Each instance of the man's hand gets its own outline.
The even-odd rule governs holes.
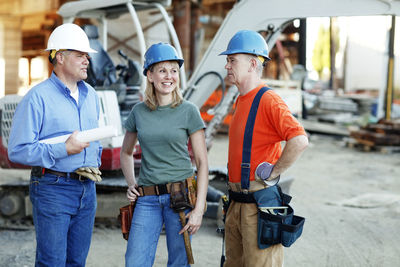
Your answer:
[[[263,183],[269,186],[272,186],[278,183],[279,181],[280,176],[273,177],[272,174],[274,169],[274,165],[267,162],[261,162],[256,169],[255,176],[256,181],[262,182]]]
[[[81,142],[76,138],[78,133],[78,131],[74,131],[71,135],[65,142],[67,153],[68,155],[77,154],[83,151],[83,149],[89,146],[90,144],[87,142]]]
[[[96,167],[82,167],[74,171],[76,173],[91,180],[95,182],[99,182],[102,181],[101,174],[100,170]]]

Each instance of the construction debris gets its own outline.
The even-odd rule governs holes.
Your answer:
[[[350,131],[350,135],[353,139],[348,140],[347,145],[353,147],[361,147],[364,151],[377,150],[385,153],[392,152],[400,152],[400,119],[396,120],[381,120],[377,123],[367,125],[357,130]]]

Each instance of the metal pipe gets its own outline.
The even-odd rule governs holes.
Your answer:
[[[172,39],[172,42],[177,51],[178,55],[183,59],[183,55],[179,40],[177,34],[173,25],[165,9],[161,4],[157,3],[151,3],[158,8],[164,19]],[[186,84],[187,82],[185,68],[182,66],[180,70],[181,89],[186,89]]]
[[[138,17],[136,11],[131,2],[127,3],[126,4],[128,9],[131,15],[137,34],[139,46],[140,56],[140,60],[142,67],[144,64],[144,56],[146,49],[144,34]],[[142,79],[141,87],[141,91],[144,92],[146,84],[146,79]]]
[[[102,28],[103,44],[103,48],[104,46],[105,51],[108,51],[108,35],[107,37],[108,30],[108,26],[107,22],[108,23],[104,16],[101,16]]]

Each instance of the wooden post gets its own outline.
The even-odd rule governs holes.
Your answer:
[[[385,119],[390,121],[391,117],[391,113],[393,98],[393,87],[394,81],[393,83],[394,73],[394,52],[395,32],[396,16],[392,14],[392,22],[390,31],[389,42],[389,54],[388,65],[387,80],[386,93],[385,114]]]
[[[190,43],[191,39],[190,34],[191,26],[190,28],[191,20],[191,2],[187,0],[181,1],[173,0],[173,15],[174,19],[173,24],[176,30],[180,43],[184,60],[185,60],[185,69],[187,70],[190,65],[191,60],[190,57]]]

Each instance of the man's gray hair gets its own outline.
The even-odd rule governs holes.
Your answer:
[[[63,50],[61,51],[57,51],[54,56],[54,58],[52,58],[49,56],[50,63],[53,65],[54,68],[57,64],[57,62],[56,55],[59,53],[61,53],[65,55],[68,55],[72,52],[68,50]]]
[[[255,59],[257,66],[256,65],[256,70],[259,75],[259,77],[262,77],[264,66],[262,62],[260,61],[258,57],[254,55],[248,54],[249,58],[249,60],[251,59]]]

